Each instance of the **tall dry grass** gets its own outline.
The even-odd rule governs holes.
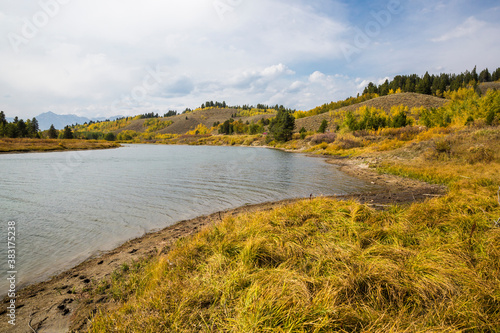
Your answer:
[[[181,241],[166,255],[155,258],[148,265],[129,276],[126,283],[119,279],[109,285],[105,292],[112,292],[117,289],[128,295],[117,310],[98,314],[93,320],[90,332],[252,332],[363,332],[500,331],[500,229],[493,228],[491,221],[500,211],[487,189],[471,198],[472,189],[464,193],[452,191],[446,198],[437,198],[405,208],[395,206],[386,211],[377,211],[355,202],[344,202],[321,198],[303,201],[271,211],[231,217],[191,238]],[[477,226],[474,233],[470,232],[473,225]]]

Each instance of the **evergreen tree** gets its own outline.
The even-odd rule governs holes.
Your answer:
[[[19,133],[17,125],[17,123],[12,122],[14,123],[7,123],[4,127],[4,133],[5,137],[11,138],[15,138],[19,137]]]
[[[492,81],[496,81],[500,80],[500,67],[496,69],[492,74]]]
[[[345,124],[349,129],[349,130],[354,131],[358,129],[358,123],[356,118],[352,112],[350,111],[348,111],[345,118],[344,122]]]
[[[325,119],[324,119],[321,124],[318,130],[319,133],[325,133],[326,130],[328,126],[328,121]]]
[[[58,136],[58,132],[55,128],[53,124],[52,124],[49,129],[48,132],[48,137],[51,139],[56,139]]]
[[[487,68],[481,72],[479,76],[479,82],[491,82],[492,77]]]
[[[471,76],[472,74],[472,79],[477,82],[479,81],[477,71],[477,67],[476,65],[472,71]]]
[[[379,87],[379,92],[380,96],[383,96],[388,95],[389,91],[389,81],[386,79],[384,83]]]
[[[68,126],[67,125],[64,129],[63,135],[62,138],[65,139],[73,139],[73,133],[70,127]]]
[[[305,128],[306,127],[302,127],[299,132],[301,137],[301,139],[305,139],[307,131]]]
[[[37,120],[34,116],[30,122],[28,119],[29,125],[27,122],[28,126],[28,136],[34,138],[38,137],[39,127],[39,125]]]
[[[4,137],[5,135],[5,128],[7,124],[7,121],[5,115],[3,111],[0,111],[0,137]]]
[[[271,121],[269,129],[271,134],[276,141],[283,142],[289,141],[292,137],[293,131],[295,127],[295,119],[289,110],[285,110],[281,105],[276,117]]]
[[[20,119],[17,123],[18,136],[23,138],[28,136],[28,129],[26,123],[23,121],[25,120]]]
[[[409,77],[407,77],[405,83],[403,87],[403,91],[406,92],[415,92],[415,84],[411,78]]]
[[[0,125],[6,125],[7,123],[6,117],[5,116],[4,111],[0,111]]]
[[[426,74],[424,76],[417,85],[416,90],[417,93],[426,94],[430,95],[432,91],[431,88],[432,86],[431,77],[427,71]]]

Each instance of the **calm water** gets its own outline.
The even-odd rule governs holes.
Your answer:
[[[327,195],[351,193],[367,189],[369,185],[341,173],[321,159],[262,148],[131,145],[120,149],[95,151],[0,155],[0,211],[1,253],[6,254],[0,261],[1,277],[7,273],[6,242],[8,221],[15,221],[17,225],[17,268],[18,287],[41,280],[70,267],[101,251],[109,250],[128,240],[142,235],[146,232],[172,225],[177,221],[247,204],[314,195]],[[0,281],[0,295],[6,294],[7,282],[4,277]]]

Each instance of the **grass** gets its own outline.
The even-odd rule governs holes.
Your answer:
[[[450,180],[437,177],[450,186],[450,193],[442,198],[435,198],[406,207],[394,206],[385,211],[377,211],[353,201],[345,202],[322,198],[306,200],[270,211],[230,217],[192,237],[179,241],[168,254],[156,257],[122,279],[110,281],[108,293],[128,296],[118,298],[120,306],[111,312],[103,311],[93,318],[91,332],[199,332],[433,332],[498,332],[500,319],[500,228],[493,228],[493,221],[500,216],[495,190],[500,185],[497,171],[483,174],[486,166],[464,168],[470,179]],[[498,171],[499,164],[488,166]],[[489,184],[483,184],[484,179],[490,179]]]
[[[54,151],[90,149],[98,149],[115,148],[120,146],[118,143],[105,141],[89,140],[69,140],[47,139],[32,139],[24,138],[20,139],[0,138],[0,153],[15,152],[35,152]]]
[[[378,171],[445,185],[449,189],[447,195],[401,206],[394,205],[380,211],[354,201],[341,201],[324,198],[305,200],[268,211],[231,216],[193,236],[183,239],[162,254],[120,269],[100,284],[94,292],[112,297],[115,301],[112,307],[103,307],[92,319],[89,332],[412,332],[500,332],[500,228],[494,225],[500,216],[500,203],[497,196],[500,186],[500,129],[498,124],[488,127],[482,119],[476,119],[472,124],[430,128],[415,126],[402,128],[315,135],[302,140],[297,137],[286,143],[267,143],[272,146],[318,154],[351,156],[369,163]],[[264,144],[265,136],[180,136],[170,143],[244,145]]]

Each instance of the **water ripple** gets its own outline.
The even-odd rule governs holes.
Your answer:
[[[112,248],[133,237],[137,237],[149,231],[165,227],[177,221],[243,205],[306,196],[311,193],[328,195],[359,191],[368,187],[363,182],[343,175],[320,159],[261,148],[131,145],[124,148],[102,151],[12,155],[0,155],[2,178],[0,185],[0,209],[3,221],[15,220],[18,227],[18,268],[20,284],[36,282],[78,263],[94,253]],[[0,294],[5,294],[6,281],[0,281]],[[3,222],[0,232],[5,235],[7,225]],[[0,262],[0,269],[6,272],[5,262]],[[5,237],[1,238],[0,245],[5,248]]]

